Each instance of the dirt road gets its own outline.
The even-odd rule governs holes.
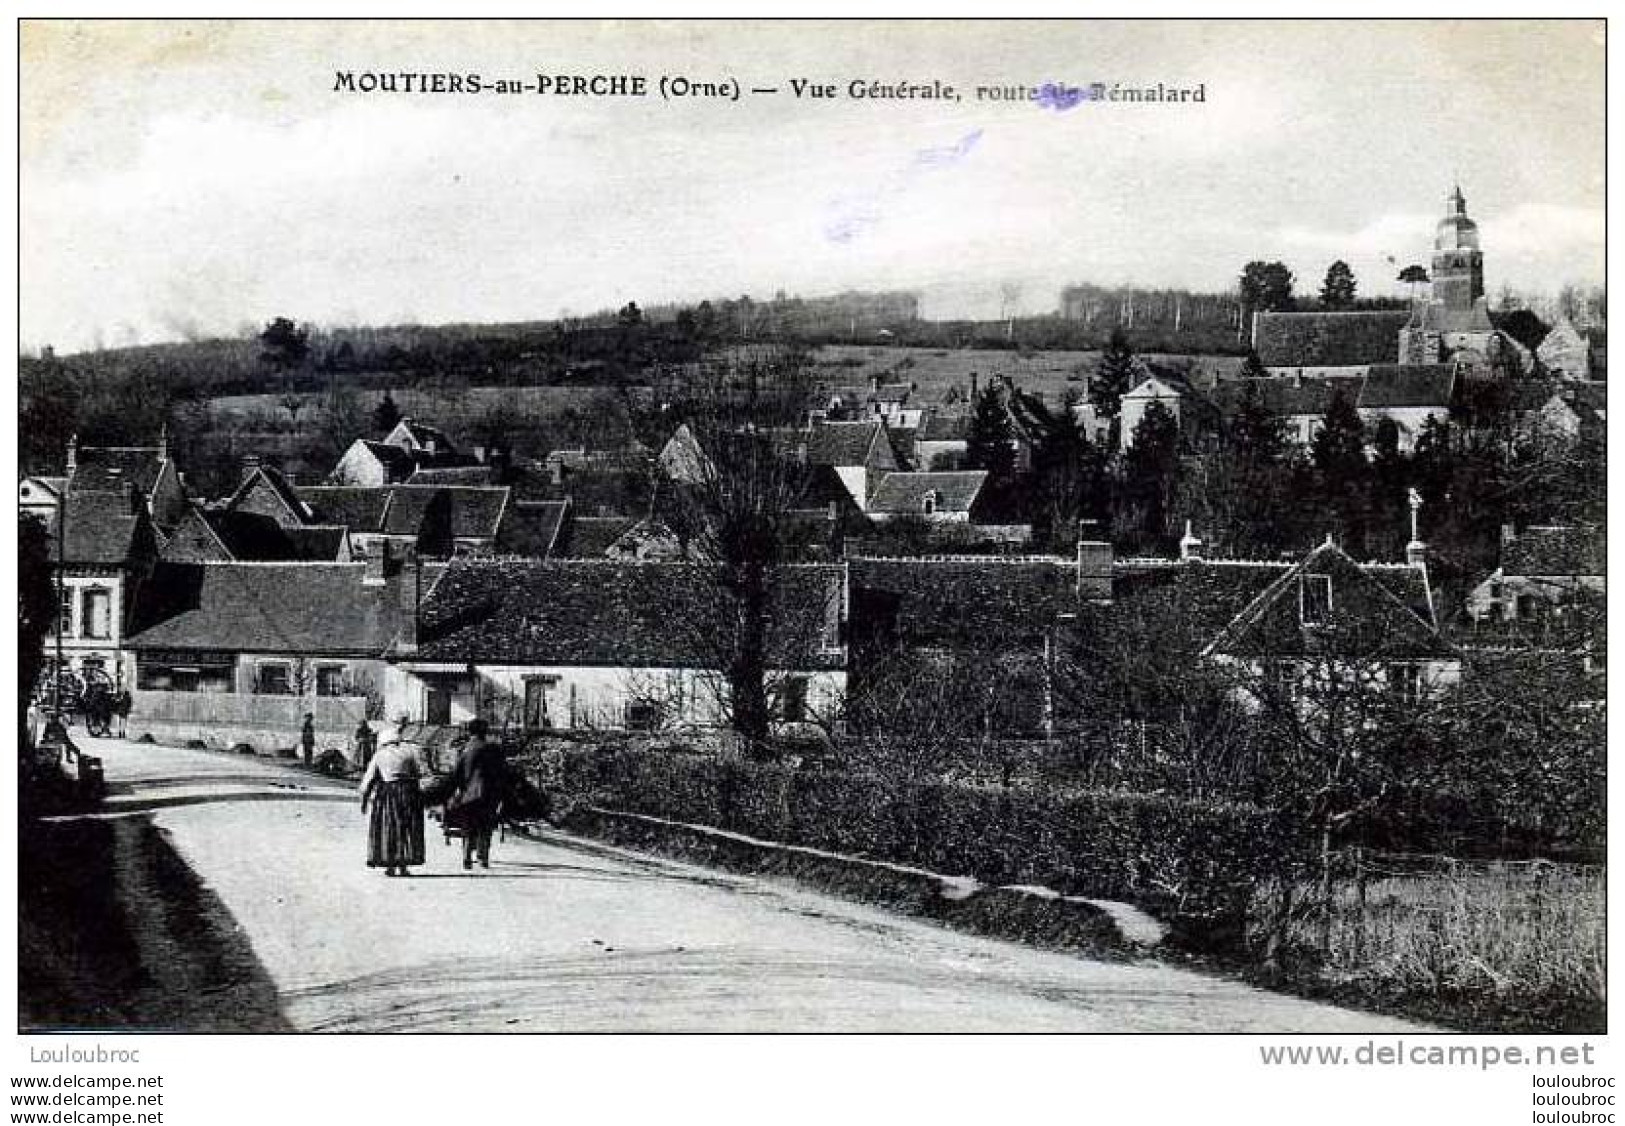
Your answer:
[[[388,879],[364,866],[365,829],[353,789],[258,760],[111,740],[91,740],[85,750],[103,756],[111,791],[102,818],[149,818],[236,925],[273,988],[282,1019],[292,1028],[313,1031],[854,1031],[1371,1032],[1404,1030],[1403,1022],[1298,1000],[1154,963],[1105,963],[983,939],[776,883],[721,874],[558,835],[499,843],[490,872],[463,873],[457,848],[431,836],[429,864],[410,880]]]

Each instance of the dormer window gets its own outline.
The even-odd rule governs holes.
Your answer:
[[[1305,574],[1299,576],[1300,620],[1303,625],[1316,626],[1327,624],[1330,620],[1332,608],[1332,580],[1330,575]]]
[[[935,490],[931,490],[926,493],[922,502],[923,513],[930,516],[936,512],[940,501],[939,493]]]

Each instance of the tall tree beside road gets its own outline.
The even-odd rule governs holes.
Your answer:
[[[721,675],[717,703],[735,733],[755,752],[765,751],[772,720],[771,637],[775,623],[774,573],[789,538],[789,515],[807,483],[803,467],[787,453],[774,434],[803,425],[811,398],[808,357],[802,350],[784,349],[751,357],[711,363],[673,383],[669,397],[658,392],[656,398],[669,403],[668,424],[686,426],[700,455],[685,460],[683,479],[663,482],[660,511],[681,540],[717,568],[714,612],[692,624],[697,640],[713,653]]]
[[[52,627],[56,606],[56,597],[52,582],[50,562],[50,534],[44,523],[32,514],[20,512],[18,530],[18,593],[19,603],[18,664],[19,682],[18,713],[20,722],[25,722],[27,707],[42,668],[44,640]]]

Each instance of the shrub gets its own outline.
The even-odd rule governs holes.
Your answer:
[[[314,761],[314,767],[318,773],[334,777],[343,777],[348,775],[351,771],[350,763],[345,755],[339,750],[330,748],[322,752]]]
[[[254,755],[257,753],[255,749],[252,745],[245,742],[240,742],[233,745],[231,749],[232,753],[243,755]]]
[[[557,787],[568,798],[607,808],[722,829],[774,841],[928,868],[948,875],[970,875],[990,884],[1041,884],[1062,892],[1135,901],[1171,918],[1234,917],[1243,912],[1254,883],[1279,869],[1295,838],[1275,816],[1251,807],[1190,801],[1161,795],[1103,792],[1052,793],[941,782],[897,783],[874,775],[610,748],[565,750]]]

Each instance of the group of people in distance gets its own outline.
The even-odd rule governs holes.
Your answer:
[[[378,748],[368,761],[360,785],[361,812],[369,815],[367,865],[385,870],[386,876],[407,876],[411,867],[425,864],[425,791],[432,777],[419,746],[403,739],[400,727],[386,727],[378,734]],[[442,810],[445,825],[462,833],[464,870],[472,869],[475,862],[489,869],[491,841],[502,814],[502,805],[511,783],[502,745],[490,739],[488,725],[479,718],[467,723],[467,737],[448,779]]]

